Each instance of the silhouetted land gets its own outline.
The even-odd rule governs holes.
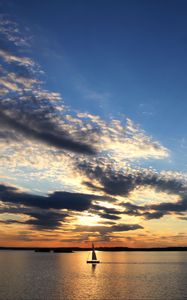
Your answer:
[[[22,251],[26,251],[45,252],[64,253],[71,253],[75,251],[88,251],[93,249],[91,248],[69,247],[57,247],[53,248],[47,247],[0,247],[0,250],[7,250]],[[125,252],[132,251],[187,251],[187,247],[166,247],[146,248],[138,248],[118,247],[95,247],[96,250],[101,251],[127,251]]]

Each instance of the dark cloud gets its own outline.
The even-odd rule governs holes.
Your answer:
[[[135,205],[129,202],[125,202],[127,203],[122,203],[122,204],[124,207],[125,208],[124,213],[125,214],[132,216],[141,216],[148,220],[153,219],[158,219],[164,216],[164,212],[156,211],[155,209],[155,211],[151,209],[151,206],[145,205],[146,206],[140,205]]]
[[[11,219],[1,220],[0,222],[8,225],[17,223],[18,224],[26,224],[30,225],[34,228],[36,228],[40,230],[46,229],[55,229],[61,226],[61,222],[64,221],[68,214],[60,211],[56,211],[48,209],[48,210],[34,208],[28,207],[23,207],[22,205],[18,205],[15,207],[8,206],[0,208],[0,213],[5,213],[17,215],[25,215],[31,218],[28,220],[21,220],[10,218]]]
[[[77,141],[68,134],[68,133],[61,130],[57,130],[54,125],[48,121],[39,123],[33,115],[26,115],[23,121],[23,115],[21,119],[16,116],[13,117],[3,112],[0,112],[0,124],[6,128],[10,128],[20,133],[26,137],[30,139],[37,140],[51,146],[53,146],[59,149],[66,150],[82,154],[92,155],[97,154],[95,150],[92,146],[87,144],[83,142]],[[40,117],[42,118],[42,112]],[[30,121],[32,117],[32,122]],[[33,126],[35,122],[35,127]]]
[[[116,225],[112,226],[112,232],[123,231],[128,231],[132,230],[143,229],[143,227],[141,225],[137,224],[119,224],[121,225]]]
[[[118,224],[120,225],[106,226],[80,226],[75,229],[76,232],[99,232],[99,233],[104,235],[113,232],[122,232],[134,230],[143,229],[143,227],[141,225],[137,224]]]
[[[61,226],[61,222],[69,215],[66,214],[58,213],[50,211],[44,212],[44,211],[42,212],[38,212],[30,213],[30,215],[33,219],[28,220],[24,223],[30,225],[31,225],[37,228],[38,229],[55,229]]]
[[[5,193],[11,192],[15,192],[19,190],[15,187],[13,186],[3,185],[5,184],[0,184],[0,193],[7,192]]]
[[[20,191],[16,188],[4,185],[0,185],[0,200],[6,203],[18,204],[23,205],[29,207],[34,207],[44,209],[64,209],[76,211],[83,211],[89,209],[92,205],[92,200],[107,200],[112,201],[113,199],[109,197],[100,196],[94,195],[89,194],[75,193],[60,191],[56,191],[46,196],[37,195],[25,193]]]
[[[129,202],[124,202],[126,203],[121,203],[121,205],[125,207],[124,213],[128,215],[135,216],[141,216],[142,214],[141,210],[145,209],[144,208],[143,206],[133,204]]]
[[[121,212],[116,209],[112,208],[107,208],[107,207],[95,204],[92,204],[92,209],[96,210],[98,213],[98,211],[102,211],[108,214],[121,214]],[[114,198],[108,198],[107,196],[107,199],[111,201],[111,199],[114,200]]]
[[[147,211],[147,212],[142,213],[142,216],[144,216],[144,218],[148,220],[155,219],[159,219],[165,215],[166,213],[158,211],[152,212]]]
[[[122,215],[140,216],[148,220],[154,219],[158,219],[166,215],[174,213],[182,216],[187,210],[187,200],[186,193],[183,192],[184,188],[182,184],[177,183],[170,191],[176,190],[176,187],[179,186],[178,194],[180,195],[181,199],[175,203],[171,202],[167,202],[163,203],[146,205],[136,205],[129,202],[121,202],[120,205],[124,207],[123,211],[112,208],[108,208],[103,206],[97,205],[97,200],[102,201],[115,201],[115,199],[107,196],[100,196],[89,194],[73,193],[62,191],[56,191],[45,196],[30,194],[19,190],[12,186],[0,185],[0,200],[6,204],[14,206],[8,211],[15,214],[21,214],[19,213],[27,214],[34,219],[28,221],[28,224],[41,228],[48,228],[46,227],[54,228],[60,226],[60,221],[66,217],[62,213],[58,214],[49,210],[56,210],[60,209],[68,211],[80,211],[88,210],[93,213],[97,214],[101,217],[108,220],[119,220]],[[37,211],[32,213],[27,211],[28,208],[35,208],[46,211],[41,213]],[[165,186],[173,186],[170,181],[161,185],[165,191]],[[4,207],[2,212],[6,212],[6,208]],[[113,226],[113,231],[117,228]]]
[[[0,58],[2,61],[0,65],[1,81],[0,85],[6,87],[6,95],[2,95],[0,103],[0,127],[3,127],[3,131],[7,131],[7,135],[3,137],[10,140],[12,135],[8,134],[7,128],[13,130],[17,134],[22,134],[25,138],[41,142],[59,149],[70,151],[76,153],[88,155],[96,155],[96,150],[91,142],[89,143],[90,132],[85,127],[75,132],[77,128],[75,124],[73,129],[74,135],[72,135],[66,123],[66,129],[59,128],[57,120],[65,122],[64,115],[59,112],[59,110],[56,110],[56,105],[60,105],[59,100],[60,97],[54,101],[54,93],[41,88],[41,70],[37,63],[33,62],[29,57],[24,57],[23,46],[21,47],[21,51],[19,51],[20,41],[24,41],[23,37],[19,36],[15,41],[15,34],[19,32],[14,28],[13,32],[6,35],[0,33],[1,48],[0,49]],[[3,32],[7,32],[7,27]],[[11,39],[8,38],[11,34]]]
[[[165,202],[157,204],[147,205],[136,205],[129,203],[131,202],[122,203],[125,209],[124,213],[129,215],[136,216],[142,216],[146,219],[150,220],[151,219],[158,219],[166,215],[174,213],[179,215],[184,213],[187,212],[187,196],[179,193],[181,197],[181,199],[174,203],[175,202]]]
[[[169,193],[174,193],[178,194],[186,190],[186,188],[180,180],[174,179],[169,179],[162,177],[158,174],[151,172],[138,171],[132,174],[123,172],[117,172],[111,167],[103,168],[98,165],[93,167],[93,166],[86,162],[82,163],[79,163],[78,166],[87,176],[90,181],[85,181],[84,184],[90,188],[96,190],[102,190],[108,194],[113,195],[128,196],[128,194],[136,188],[142,186],[150,186],[154,188],[159,191],[163,191]],[[102,187],[95,186],[92,182],[93,179],[98,181]]]
[[[19,190],[15,187],[8,186],[1,184],[0,187],[0,200],[5,204],[0,209],[0,213],[19,214],[24,214],[32,218],[23,222],[26,224],[31,225],[39,229],[56,228],[60,226],[62,221],[73,211],[80,211],[89,210],[99,215],[110,222],[110,220],[119,220],[122,212],[112,208],[108,208],[94,204],[93,205],[92,201],[114,201],[114,199],[109,197],[100,196],[87,194],[76,193],[72,193],[61,191],[57,191],[46,196],[37,195],[29,194]],[[140,228],[140,225],[125,225],[121,227],[112,226],[112,228],[118,231],[134,230]],[[24,223],[21,221],[10,219],[4,222],[8,224],[15,223]],[[68,211],[68,213],[60,211],[56,211],[60,209]]]
[[[187,188],[182,180],[175,178],[168,178],[161,175],[152,171],[144,172],[140,170],[131,174],[123,172],[117,172],[111,167],[103,167],[102,164],[94,166],[86,162],[78,164],[79,168],[87,175],[89,181],[84,182],[85,185],[92,189],[97,190],[101,190],[110,195],[128,196],[130,192],[137,188],[144,187],[148,186],[153,188],[159,192],[164,192],[168,194],[168,202],[156,204],[148,205],[136,205],[129,202],[124,202],[120,204],[126,209],[122,212],[114,212],[115,216],[119,214],[125,214],[133,216],[141,216],[147,220],[154,219],[159,219],[165,215],[174,213],[180,215],[187,211]],[[180,196],[180,200],[175,203],[169,202],[170,194],[175,194]],[[101,186],[95,186],[92,182],[92,180],[97,180]],[[113,212],[105,211],[104,213],[114,214]]]
[[[101,166],[97,166],[94,168],[90,167],[90,165],[86,163],[81,163],[80,165],[79,163],[79,168],[87,175],[90,180],[94,179],[98,180],[101,185],[101,187],[93,186],[95,185],[91,182],[87,181],[84,182],[85,185],[94,190],[101,190],[107,193],[107,194],[116,195],[128,195],[129,192],[134,189],[137,184],[134,180],[133,176],[130,174],[131,175],[126,175],[119,173],[115,173],[112,169],[108,168],[103,170]]]
[[[129,202],[121,203],[122,206],[124,206],[124,211],[119,211],[113,208],[107,208],[93,203],[91,202],[95,200],[110,201],[114,201],[114,199],[110,197],[98,196],[89,194],[73,193],[61,191],[57,191],[46,196],[33,195],[18,191],[15,187],[0,186],[0,192],[1,198],[4,202],[8,202],[16,204],[20,204],[31,207],[35,207],[43,209],[66,209],[70,211],[82,211],[90,209],[102,217],[107,219],[116,220],[120,219],[121,215],[125,214],[133,216],[141,216],[147,219],[157,219],[162,217],[167,214],[176,213],[180,214],[187,211],[187,199],[183,191],[185,189],[182,183],[175,180],[166,180],[166,182],[162,179],[153,180],[153,175],[150,179],[142,180],[145,185],[145,181],[146,182],[159,189],[171,193],[178,192],[182,199],[175,203],[169,202],[151,205],[136,205]]]
[[[147,210],[144,214],[147,219],[160,218],[165,215],[171,214],[172,213],[179,214],[179,215],[184,213],[187,212],[187,197],[186,195],[182,195],[180,200],[174,203],[172,202],[165,202],[163,203],[146,206],[145,205],[144,210]]]
[[[99,216],[103,218],[114,220],[118,220],[121,218],[118,216],[113,214],[103,213],[99,213]]]
[[[124,213],[113,208],[109,208],[95,204],[92,204],[91,208],[93,212],[98,214],[100,217],[113,220],[117,220],[121,219],[120,214],[122,214]]]
[[[57,191],[46,196],[37,195],[26,193],[20,190],[15,187],[8,186],[1,184],[0,187],[0,200],[8,206],[0,208],[0,213],[24,214],[29,216],[33,218],[23,222],[27,224],[37,227],[38,229],[51,228],[51,229],[56,228],[60,226],[61,222],[69,214],[55,211],[53,210],[60,210],[58,209],[68,210],[69,212],[76,211],[80,212],[85,210],[94,209],[94,211],[98,210],[102,210],[102,212],[97,212],[104,218],[116,220],[120,218],[114,215],[114,210],[110,209],[106,209],[103,211],[102,207],[96,206],[91,202],[95,200],[106,201],[114,201],[114,199],[109,197],[99,196],[88,194],[77,193],[73,193],[61,191]],[[22,223],[22,221],[8,220],[5,222],[7,223]]]
[[[167,202],[153,205],[148,206],[148,208],[149,208],[156,211],[163,212],[181,212],[187,211],[187,197],[185,194],[182,199],[175,203],[171,202]]]

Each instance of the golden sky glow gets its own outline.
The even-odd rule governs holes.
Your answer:
[[[2,16],[1,23],[0,38],[10,46],[10,51],[0,48],[0,99],[0,134],[1,142],[0,146],[1,166],[0,200],[1,246],[87,246],[90,241],[95,241],[97,245],[116,246],[143,247],[186,245],[187,237],[187,230],[185,225],[187,220],[187,173],[169,167],[174,165],[174,157],[169,142],[165,144],[157,138],[152,136],[149,130],[144,130],[142,126],[124,113],[118,112],[113,112],[113,101],[105,101],[111,97],[110,93],[100,93],[86,87],[81,94],[87,95],[90,100],[96,99],[100,103],[94,114],[90,103],[90,112],[81,104],[78,109],[75,101],[71,103],[71,96],[68,105],[62,97],[63,91],[59,88],[54,88],[57,84],[49,84],[52,77],[38,62],[27,39],[27,30],[22,32],[18,23],[6,20]],[[78,79],[74,84],[78,92],[80,87]],[[186,150],[184,140],[182,146]]]

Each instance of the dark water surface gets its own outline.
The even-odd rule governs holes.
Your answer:
[[[0,251],[0,299],[9,300],[36,300],[34,299],[56,300],[61,299],[66,300],[113,299],[161,299],[165,300],[176,299],[187,299],[187,252],[98,252],[97,255],[102,262],[95,267],[85,262],[88,256],[88,252],[65,253],[39,253],[23,251]]]

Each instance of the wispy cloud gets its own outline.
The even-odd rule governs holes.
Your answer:
[[[83,98],[89,101],[96,101],[101,103],[111,98],[111,93],[107,92],[100,91],[100,92],[96,90],[89,88],[87,86],[84,82],[84,80],[81,80],[80,77],[78,81],[77,79],[75,86],[78,92],[81,94]]]
[[[34,139],[55,147],[59,149],[64,149],[78,153],[91,155],[95,153],[94,146],[85,143],[81,140],[76,139],[75,134],[72,137],[66,125],[66,129],[58,124],[56,119],[60,119],[58,115],[60,110],[58,108],[58,114],[56,109],[59,104],[55,107],[54,101],[58,101],[62,98],[56,93],[43,90],[40,86],[41,81],[37,78],[38,74],[37,64],[33,62],[30,58],[14,54],[9,51],[0,50],[0,56],[3,60],[2,73],[3,73],[0,79],[0,83],[3,88],[1,103],[1,126],[10,130],[16,131],[28,139]],[[11,64],[6,70],[6,63]],[[54,114],[55,108],[56,110],[56,117]],[[81,133],[79,130],[79,136]]]
[[[21,65],[32,67],[36,64],[29,58],[27,57],[21,57],[13,54],[7,51],[5,51],[1,49],[0,52],[0,57],[4,59],[4,61],[8,62],[9,63],[14,63],[14,62],[19,64]]]
[[[16,46],[21,47],[28,47],[30,44],[30,40],[32,39],[31,34],[28,34],[29,30],[28,28],[20,28],[20,27],[17,22],[10,20],[10,18],[8,18],[6,14],[0,14],[0,32],[3,38],[5,39]],[[25,30],[25,34],[23,36],[23,30]]]

